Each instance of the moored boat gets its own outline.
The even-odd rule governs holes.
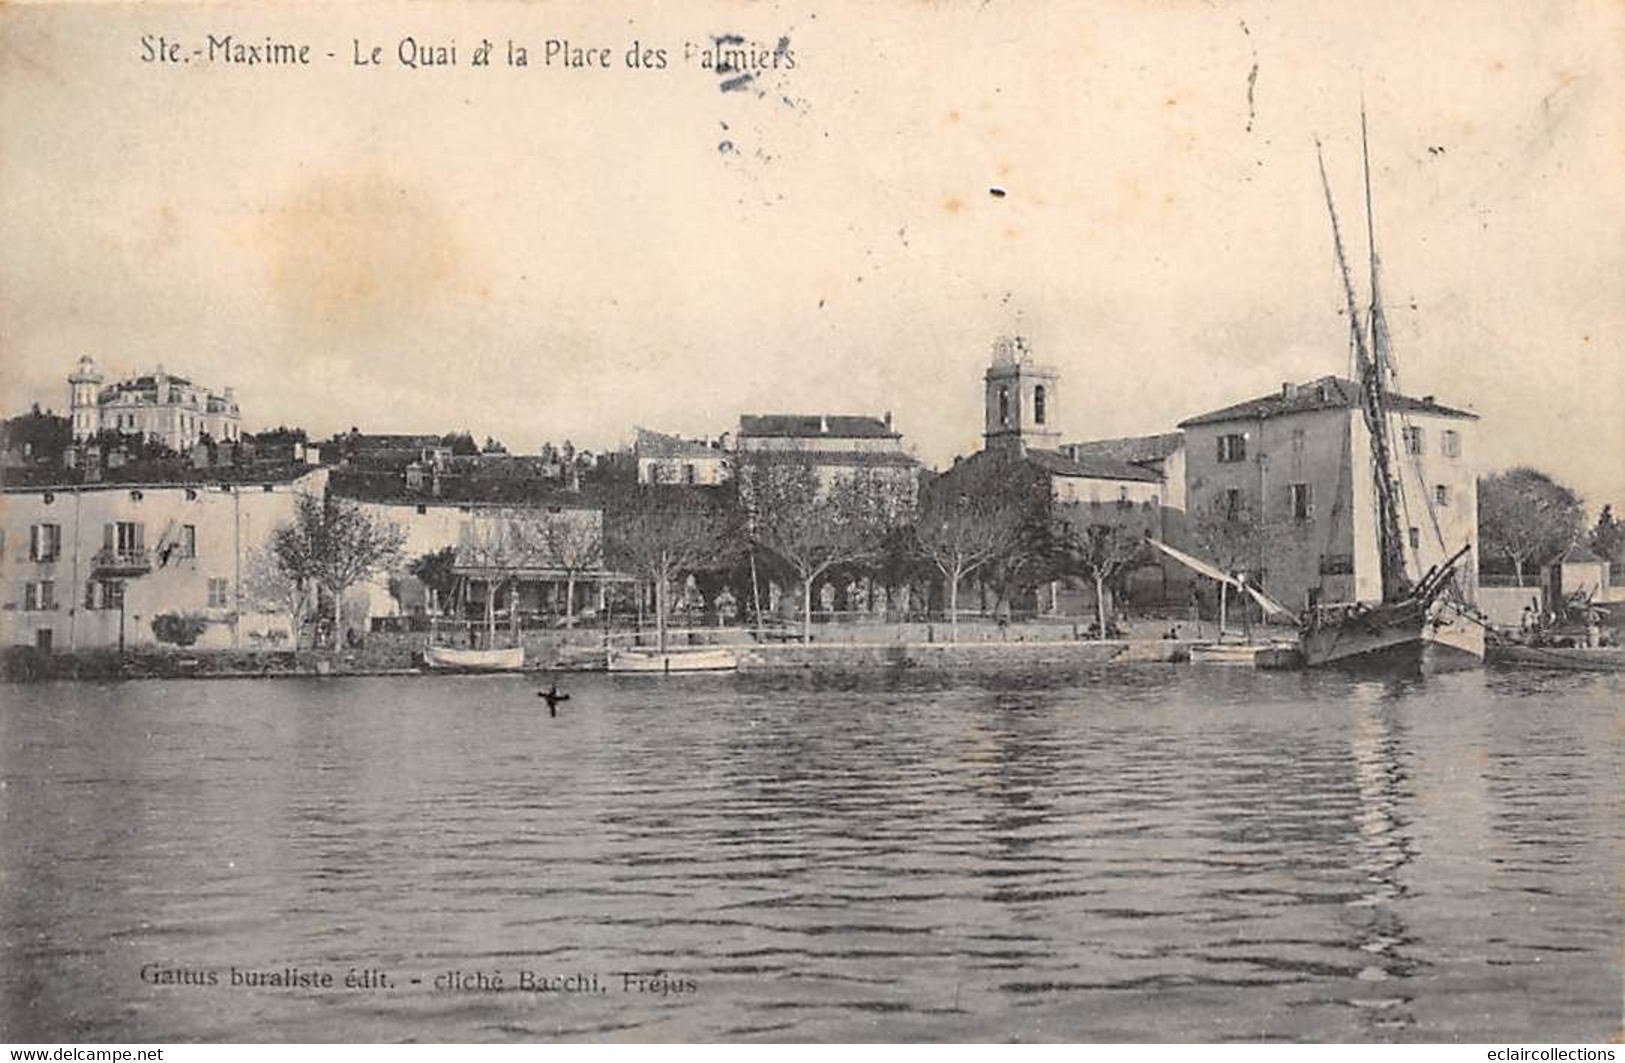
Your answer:
[[[428,646],[423,651],[424,666],[430,670],[452,672],[496,672],[519,671],[524,668],[525,655],[523,646],[503,648],[473,649],[437,646]]]
[[[1489,664],[1500,667],[1581,671],[1625,672],[1625,647],[1612,646],[1602,647],[1573,646],[1569,647],[1541,646],[1506,643],[1490,645],[1487,650],[1486,659]]]
[[[735,671],[738,666],[737,653],[728,647],[701,647],[697,648],[669,649],[664,651],[649,649],[612,649],[608,656],[608,671],[613,672],[659,674]]]

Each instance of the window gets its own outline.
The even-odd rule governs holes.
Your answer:
[[[1046,390],[1044,386],[1040,385],[1034,388],[1034,421],[1036,425],[1044,425],[1046,418]]]
[[[1241,490],[1236,488],[1229,488],[1224,491],[1223,502],[1226,519],[1235,519],[1241,508]]]
[[[121,610],[124,604],[124,584],[122,580],[99,580],[91,580],[86,586],[85,605],[86,610]]]
[[[1414,550],[1420,548],[1420,528],[1413,526],[1408,529],[1409,546]]]
[[[180,558],[197,558],[196,541],[196,528],[193,524],[181,525],[177,542],[177,551]]]
[[[106,525],[104,531],[104,548],[122,555],[134,555],[144,550],[144,525],[138,522],[117,522]]]
[[[1294,453],[1302,453],[1306,445],[1306,431],[1300,428],[1292,430],[1291,437],[1291,448]]]
[[[1010,427],[1010,415],[1009,392],[1006,386],[1001,385],[998,389],[997,398],[998,422],[1001,427]]]
[[[692,463],[685,463],[683,467],[683,482],[688,485],[694,485],[697,479],[696,466]]]
[[[1424,454],[1424,432],[1422,428],[1417,426],[1406,426],[1403,431],[1404,446],[1406,454],[1412,456],[1420,456]]]
[[[1434,487],[1434,500],[1437,506],[1445,507],[1450,505],[1450,491],[1448,485],[1439,484]]]
[[[31,527],[30,560],[38,562],[54,562],[59,559],[61,550],[61,530],[58,524],[36,524]]]
[[[35,581],[25,583],[25,599],[24,608],[28,611],[51,611],[57,608],[54,592],[54,580]]]
[[[1289,487],[1289,498],[1292,521],[1299,523],[1306,523],[1314,518],[1314,510],[1312,485],[1305,483],[1291,483]]]
[[[1454,430],[1446,430],[1441,433],[1441,449],[1444,456],[1454,458],[1460,456],[1460,434]]]
[[[1120,485],[1119,489],[1118,504],[1119,508],[1128,508],[1132,505],[1129,496],[1129,490],[1126,485]]]
[[[209,578],[208,583],[208,600],[207,604],[209,608],[226,608],[229,604],[229,581],[224,578]]]
[[[1244,461],[1246,457],[1246,439],[1244,435],[1238,434],[1231,434],[1218,437],[1217,446],[1217,460],[1221,463],[1234,463]]]

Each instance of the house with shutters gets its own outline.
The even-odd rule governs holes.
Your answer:
[[[1275,599],[1290,605],[1381,600],[1380,568],[1371,438],[1362,415],[1358,383],[1329,375],[1303,383],[1285,382],[1279,391],[1188,418],[1179,424],[1185,435],[1185,500],[1193,524],[1207,511],[1248,510],[1265,527],[1270,543],[1267,571],[1251,574]],[[1407,571],[1413,580],[1466,544],[1477,550],[1477,492],[1476,414],[1441,404],[1431,395],[1416,398],[1391,392],[1387,397],[1394,466]],[[1458,571],[1474,581],[1477,559],[1471,555]],[[1477,588],[1465,587],[1469,600]]]
[[[33,646],[48,651],[151,646],[161,642],[152,622],[162,615],[191,616],[203,621],[197,649],[291,647],[291,618],[285,604],[255,581],[274,529],[293,518],[299,496],[324,493],[328,470],[290,466],[276,472],[242,478],[153,483],[107,482],[7,487],[0,491],[0,646]]]

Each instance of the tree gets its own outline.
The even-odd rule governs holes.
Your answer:
[[[471,432],[465,429],[459,432],[448,433],[441,437],[441,444],[450,449],[453,455],[460,456],[478,455],[480,449]]]
[[[1276,537],[1245,495],[1218,495],[1197,512],[1192,528],[1193,537],[1203,556],[1228,574],[1246,573],[1255,576],[1261,572]],[[1228,584],[1220,583],[1219,640],[1223,640],[1226,621]]]
[[[574,597],[576,582],[583,573],[600,569],[603,561],[603,532],[601,515],[594,511],[575,509],[562,509],[555,511],[536,511],[528,514],[516,525],[527,552],[538,558],[545,566],[563,572],[566,583],[566,626],[574,626]]]
[[[1082,575],[1095,583],[1099,637],[1105,640],[1108,627],[1104,592],[1108,586],[1116,587],[1120,579],[1143,556],[1145,548],[1140,537],[1122,525],[1096,523],[1070,534],[1067,544],[1072,566]]]
[[[1529,467],[1519,467],[1481,479],[1479,486],[1479,535],[1483,553],[1502,558],[1511,564],[1518,586],[1523,586],[1525,566],[1543,564],[1576,541],[1582,530],[1583,502],[1577,494],[1548,475]]]
[[[629,483],[616,492],[606,512],[605,554],[613,565],[639,574],[654,587],[658,647],[662,653],[667,649],[667,622],[672,581],[714,563],[722,553],[722,516],[713,502],[694,491]]]
[[[307,615],[313,604],[314,586],[307,575],[296,578],[283,569],[271,544],[246,556],[243,575],[243,589],[251,604],[267,611],[284,610],[289,614],[294,650],[298,649],[300,633]]]
[[[443,611],[445,599],[451,596],[456,587],[458,578],[454,571],[456,559],[456,548],[449,546],[419,556],[408,564],[408,572],[433,593],[436,612]]]
[[[357,504],[329,493],[323,496],[303,495],[298,500],[293,521],[277,527],[271,538],[271,547],[283,575],[291,580],[305,581],[328,592],[333,600],[333,649],[339,649],[342,623],[341,604],[344,591],[376,573],[397,566],[405,537],[396,525],[374,519]]]
[[[958,642],[958,594],[962,581],[986,567],[1012,555],[1021,544],[1023,530],[1031,511],[1030,498],[1020,475],[1024,465],[999,454],[984,454],[968,460],[930,484],[923,493],[916,521],[917,551],[941,573],[947,591],[951,641]]]
[[[811,460],[796,457],[754,455],[741,463],[741,500],[747,512],[752,541],[780,558],[802,583],[803,641],[810,642],[814,582],[837,566],[871,565],[882,557],[886,531],[900,522],[905,500],[894,486],[862,467],[824,483]]]
[[[495,593],[499,585],[508,589],[510,633],[517,637],[519,618],[517,599],[519,569],[541,565],[525,526],[531,515],[528,507],[508,507],[480,513],[469,524],[458,548],[456,562],[461,565],[489,570],[486,580],[485,611],[488,639],[495,639]]]
[[[1605,504],[1590,535],[1590,548],[1603,560],[1616,564],[1625,563],[1625,526],[1613,516],[1611,504]]]

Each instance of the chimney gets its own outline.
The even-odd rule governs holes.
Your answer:
[[[1281,392],[1281,397],[1286,400],[1294,400],[1298,398],[1299,392],[1299,387],[1296,383],[1290,382],[1283,382]]]
[[[883,421],[888,432],[892,430],[893,420],[892,411],[888,410],[884,413]]]
[[[829,424],[827,415],[821,415],[820,420],[820,434],[826,434],[829,432]]]
[[[1435,396],[1431,394],[1423,396],[1421,401],[1425,405],[1431,406],[1435,404]]]

